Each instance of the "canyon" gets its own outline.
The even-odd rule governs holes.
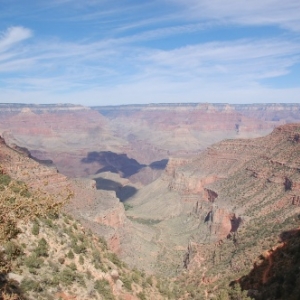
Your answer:
[[[168,277],[176,277],[193,286],[199,295],[214,298],[214,291],[225,289],[225,285],[246,275],[256,262],[258,255],[278,244],[278,236],[283,232],[299,226],[297,217],[300,213],[300,155],[300,104],[262,104],[244,105],[210,104],[191,104],[132,105],[115,107],[88,107],[69,105],[36,105],[0,104],[1,165],[7,174],[33,187],[62,199],[70,199],[63,209],[81,222],[84,227],[105,238],[109,247],[131,266]],[[244,278],[244,288],[250,289],[249,280]]]

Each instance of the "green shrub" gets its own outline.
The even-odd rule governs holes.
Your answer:
[[[38,241],[38,245],[34,250],[34,251],[38,257],[42,256],[47,257],[48,255],[48,251],[49,247],[47,241],[43,238]]]
[[[130,291],[132,290],[132,279],[129,274],[128,275],[124,275],[121,277],[121,281],[123,282],[125,288]]]
[[[85,280],[84,281],[84,276],[81,274],[77,274],[76,277],[76,282],[83,287],[86,287]]]
[[[74,254],[72,250],[69,250],[68,254],[67,252],[67,257],[70,259],[74,259]]]
[[[129,209],[133,208],[133,206],[129,204],[123,202],[124,207],[125,211],[129,210]]]
[[[79,258],[79,264],[82,265],[84,264],[84,259],[82,255],[80,255]]]
[[[11,177],[9,175],[5,174],[0,174],[0,185],[7,186],[8,186],[11,181]]]
[[[30,192],[26,189],[22,189],[20,193],[21,196],[26,198],[30,198],[32,196]]]
[[[103,237],[99,237],[98,239],[99,243],[103,246],[102,247],[103,250],[107,250],[108,248],[107,242],[106,241]]]
[[[4,247],[6,255],[7,255],[8,260],[11,260],[16,258],[22,254],[23,253],[21,248],[15,243],[12,241],[10,241],[6,243]]]
[[[235,284],[233,288],[229,291],[230,299],[233,300],[251,300],[251,298],[247,296],[247,291],[243,291],[240,286],[239,284]]]
[[[5,225],[5,226],[2,231],[1,234],[0,238],[4,238],[6,240],[10,240],[14,238],[20,233],[20,229],[18,227],[17,229],[16,222],[13,220],[8,220]],[[1,226],[1,222],[0,224]]]
[[[132,279],[135,283],[139,283],[141,279],[141,275],[139,271],[135,269],[133,269],[132,272]]]
[[[113,295],[108,281],[104,279],[100,280],[96,280],[94,285],[94,289],[107,300],[113,300],[115,299]]]
[[[113,263],[117,266],[121,268],[122,267],[122,263],[121,261],[116,254],[112,252],[108,252],[107,254],[106,252],[106,257]]]
[[[92,262],[94,265],[96,269],[101,269],[101,256],[99,251],[95,250],[93,250],[92,255]]]
[[[49,218],[44,218],[43,220],[46,226],[50,227],[48,228],[53,228],[54,226],[54,225],[53,221]]]
[[[34,253],[32,254],[24,260],[26,266],[31,269],[33,268],[34,269],[40,268],[43,263],[43,260],[42,259],[37,257],[36,253]]]
[[[146,278],[146,282],[151,286],[153,285],[153,281],[152,276],[150,276]]]
[[[90,280],[92,277],[92,273],[88,270],[87,269],[86,274],[88,279]]]
[[[86,251],[86,246],[83,244],[79,244],[73,239],[71,243],[71,246],[74,252],[74,253],[78,254],[85,253]]]
[[[33,235],[38,235],[40,230],[40,228],[39,223],[35,222],[34,221],[31,232]]]
[[[69,268],[65,268],[63,271],[55,275],[55,280],[57,283],[61,283],[68,286],[69,285],[70,285],[76,280],[76,276],[75,272],[71,269]]]
[[[35,281],[31,279],[24,279],[21,283],[20,287],[23,292],[33,291],[37,292],[41,292],[43,290],[39,282]]]
[[[93,262],[94,261],[101,262],[101,256],[100,252],[95,249],[95,250],[92,251]]]
[[[76,271],[77,269],[76,264],[73,262],[69,265],[68,266],[71,270]]]
[[[169,288],[169,283],[166,281],[158,280],[157,285],[157,287],[159,291],[162,295],[167,296],[169,298],[171,298],[171,292]]]
[[[59,218],[59,214],[55,212],[52,212],[48,214],[48,217],[52,220],[57,220]]]
[[[65,260],[65,258],[64,257],[60,257],[59,256],[58,261],[60,264],[64,264]],[[74,258],[74,255],[73,256]]]
[[[146,295],[142,292],[140,292],[136,295],[142,300],[147,300]]]
[[[60,271],[60,266],[56,263],[50,260],[48,262],[49,266],[54,273],[56,273]]]

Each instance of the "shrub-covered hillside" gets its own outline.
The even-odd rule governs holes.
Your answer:
[[[172,285],[167,281],[161,280],[137,270],[131,270],[113,253],[108,250],[104,239],[94,236],[91,232],[87,232],[79,223],[70,216],[60,212],[63,202],[57,202],[49,196],[38,191],[29,190],[26,184],[12,179],[0,167],[0,240],[1,244],[0,253],[0,299],[8,300],[17,299],[107,299],[155,299],[180,298],[179,293],[171,292]]]

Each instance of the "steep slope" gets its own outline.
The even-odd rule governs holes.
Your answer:
[[[29,158],[27,152],[20,154],[23,150],[19,148],[14,149],[7,147],[3,139],[0,139],[0,154],[1,164],[4,172],[10,176],[27,184],[30,189],[38,189],[43,193],[47,193],[60,200],[68,198],[70,200],[64,208],[65,211],[71,214],[82,222],[93,231],[105,237],[111,249],[118,253],[126,250],[126,246],[121,249],[120,244],[122,243],[130,245],[132,227],[129,220],[126,218],[123,204],[116,197],[114,192],[97,190],[95,181],[87,179],[76,179],[72,180],[61,174],[54,168],[50,168],[35,161]]]
[[[250,273],[236,281],[242,286],[243,289],[248,290],[254,299],[299,299],[300,292],[299,285],[299,267],[300,263],[299,256],[300,239],[299,228],[299,222],[297,229],[283,232],[280,236],[280,243],[271,248],[260,255],[255,262],[253,268]]]
[[[289,124],[277,128],[269,135],[263,138],[249,139],[226,140],[212,146],[194,158],[186,159],[170,160],[164,176],[138,192],[127,203],[132,206],[126,213],[135,222],[157,220],[156,224],[150,225],[160,232],[160,252],[161,256],[158,265],[171,260],[184,264],[195,278],[201,276],[201,282],[215,282],[215,287],[224,284],[224,277],[233,279],[250,269],[257,254],[275,244],[279,234],[284,230],[288,230],[294,227],[293,216],[300,213],[300,208],[298,204],[300,197],[299,183],[300,179],[299,167],[300,159],[300,124]],[[190,245],[184,257],[182,251],[185,243]],[[183,255],[174,259],[179,252]],[[177,249],[177,252],[169,249]],[[179,258],[184,260],[180,262]]]
[[[291,124],[276,128],[269,136],[252,140],[240,141],[225,141],[208,149],[204,156],[200,157],[193,162],[193,167],[204,170],[205,176],[213,174],[217,176],[217,181],[205,186],[217,196],[213,199],[208,197],[205,202],[213,202],[208,205],[203,205],[204,196],[196,205],[196,213],[199,217],[199,231],[191,239],[185,261],[186,265],[191,271],[189,279],[203,294],[209,290],[213,296],[213,290],[225,286],[229,279],[236,279],[251,269],[258,254],[277,244],[278,237],[281,233],[298,227],[298,215],[300,211],[298,201],[300,194],[299,185],[300,175],[299,171],[300,153],[299,136],[300,124]],[[191,166],[187,165],[180,170],[186,177],[195,175],[195,170],[191,170]],[[196,283],[198,276],[202,276],[201,284]],[[225,172],[223,171],[224,161],[228,164]],[[211,162],[210,166],[206,164],[209,160]],[[225,160],[224,154],[228,155]]]
[[[0,140],[0,244],[0,299],[6,300],[19,299],[120,299],[133,300],[177,298],[172,283],[166,280],[162,281],[152,276],[148,276],[143,272],[127,267],[113,252],[109,251],[105,239],[94,234],[69,215],[61,212],[62,206],[67,205],[64,210],[70,210],[78,217],[74,211],[82,204],[78,198],[85,195],[87,203],[93,204],[97,200],[93,199],[94,193],[84,193],[85,187],[68,180],[53,169],[41,165],[27,157],[27,152],[19,148],[13,149],[6,146],[3,140]],[[118,229],[126,217],[118,212],[113,211],[109,203],[102,203],[96,202],[100,211],[103,215],[103,219],[95,212],[98,219],[93,221],[107,230],[114,229],[114,233],[118,235]],[[88,218],[82,220],[88,223]],[[85,185],[90,184],[86,180]]]
[[[1,234],[0,239],[1,243],[0,258],[0,298],[5,300],[14,299],[101,299],[109,300],[118,299],[147,299],[147,297],[163,300],[164,296],[159,290],[170,293],[165,283],[165,290],[161,289],[159,280],[137,270],[131,270],[113,253],[108,250],[105,240],[94,235],[71,217],[67,215],[59,213],[60,208],[53,205],[56,201],[49,197],[45,198],[39,193],[32,190],[29,194],[27,185],[13,180],[6,174],[1,174],[0,178]],[[4,210],[9,207],[9,213]],[[10,220],[6,219],[9,214]]]

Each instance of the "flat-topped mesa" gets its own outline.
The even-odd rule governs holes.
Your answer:
[[[274,111],[300,111],[300,103],[263,103],[241,104],[217,103],[208,103],[202,102],[204,103],[163,103],[139,104],[133,104],[114,106],[93,106],[92,109],[100,109],[103,111],[111,111],[116,109],[126,111],[135,110],[139,110],[146,109],[144,110],[163,109],[177,108],[180,109],[184,108],[191,109],[198,109],[209,110],[211,109],[219,111],[237,110],[238,111],[254,111],[259,112]]]
[[[96,126],[100,126],[98,130],[105,125],[106,121],[103,117],[94,111],[81,107],[62,108],[51,110],[47,109],[35,110],[27,107],[20,110],[21,111],[16,110],[17,114],[7,114],[0,123],[1,127],[12,132],[15,135],[24,135],[28,134],[41,135],[54,135],[60,132],[62,133],[65,131],[72,132],[76,132],[84,130],[87,130]],[[81,118],[86,121],[80,123]]]
[[[87,166],[82,164],[82,159],[84,159],[89,151],[109,149],[113,147],[119,149],[120,147],[120,139],[114,137],[109,128],[106,118],[99,114],[98,112],[82,106],[64,105],[32,105],[26,106],[2,105],[0,108],[0,134],[6,135],[6,140],[25,147],[31,152],[35,152],[34,156],[38,159],[43,160],[52,160],[60,172],[72,177],[84,176],[93,174],[100,168],[91,170],[88,175],[85,171]]]
[[[270,122],[275,122],[277,125],[294,122],[300,122],[300,103],[278,103],[260,104],[256,104],[235,104],[235,109],[244,115],[253,118],[262,119],[263,117],[265,121]]]
[[[20,113],[18,112],[37,113],[48,112],[69,111],[90,110],[90,109],[91,108],[80,105],[68,104],[23,104],[13,103],[15,104],[7,103],[0,103],[0,113],[11,113],[15,112]]]
[[[271,128],[273,128],[273,124],[264,122],[264,121],[247,117],[236,111],[232,108],[225,105],[224,109],[220,109],[212,105],[201,105],[197,106],[159,106],[143,107],[136,109],[117,107],[113,109],[105,108],[98,108],[98,111],[110,119],[122,121],[128,120],[129,124],[134,120],[142,126],[149,126],[158,130],[165,131],[177,129],[179,132],[184,132],[183,129],[206,131],[239,131],[243,130],[247,131],[252,130],[261,130]]]

